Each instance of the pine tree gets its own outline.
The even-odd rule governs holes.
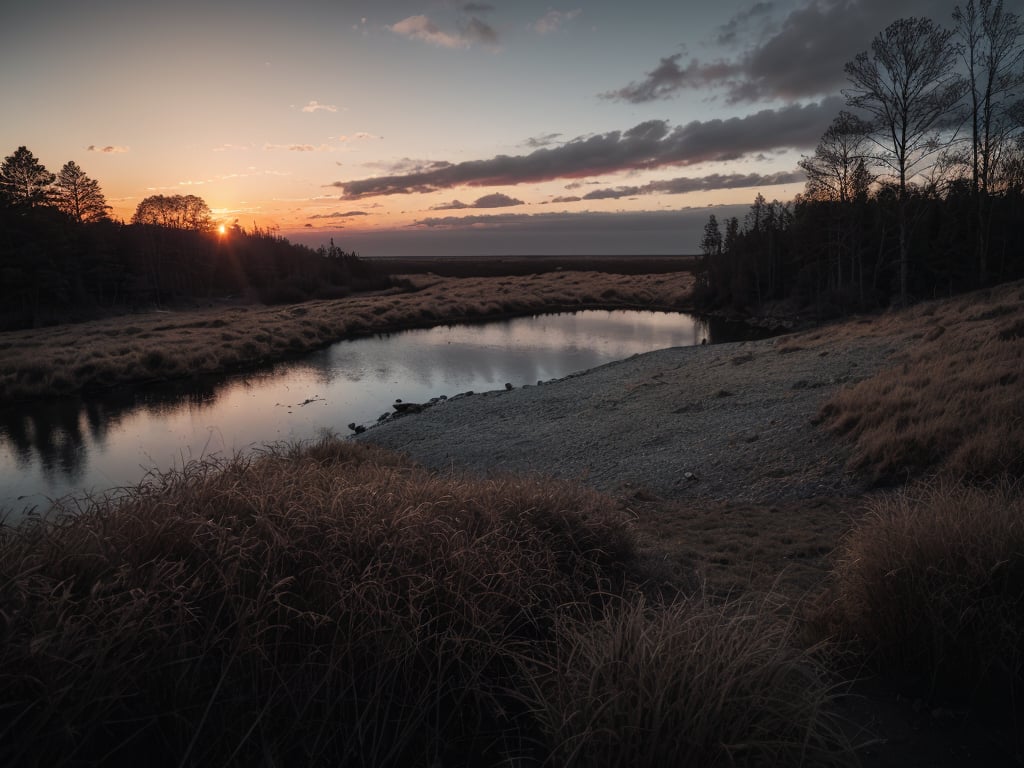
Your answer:
[[[74,161],[69,161],[61,169],[56,179],[54,194],[54,202],[57,208],[77,221],[82,223],[99,221],[107,218],[108,205],[97,181],[90,178]]]
[[[49,203],[55,177],[53,173],[49,172],[25,146],[21,146],[0,165],[0,198],[12,205],[20,205],[32,207]]]

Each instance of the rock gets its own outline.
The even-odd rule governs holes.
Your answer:
[[[506,381],[505,388],[506,390],[510,391],[514,388],[512,384],[507,382]]]
[[[353,422],[353,423],[348,424],[348,428],[356,434],[360,434],[366,431],[365,427],[361,425],[358,425]]]
[[[422,404],[412,403],[406,403],[399,401],[393,404],[393,407],[397,413],[401,414],[418,413],[422,412],[424,407]]]

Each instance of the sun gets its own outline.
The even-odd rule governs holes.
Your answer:
[[[227,232],[227,228],[225,224],[220,224],[217,229],[219,235],[224,236]]]

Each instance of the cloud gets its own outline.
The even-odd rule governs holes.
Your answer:
[[[549,202],[553,204],[557,204],[579,202],[583,199],[578,196],[556,196]],[[547,204],[546,202],[542,204]]]
[[[868,49],[873,38],[897,18],[918,15],[944,20],[948,18],[957,0],[802,0],[799,5],[783,18],[776,29],[733,59],[710,62],[693,59],[681,67],[682,53],[666,57],[641,80],[601,95],[606,98],[638,103],[668,98],[685,89],[723,89],[729,103],[750,102],[761,100],[816,98],[837,93],[846,83],[843,66],[861,51]],[[732,41],[740,25],[758,16],[764,17],[773,9],[770,4],[762,2],[739,14],[719,30],[719,40]]]
[[[549,146],[555,143],[562,134],[557,132],[544,134],[534,137],[530,137],[523,142],[524,146],[531,148],[536,148]]]
[[[393,32],[406,38],[418,40],[440,47],[452,49],[467,48],[475,42],[496,46],[498,39],[497,32],[489,25],[477,17],[471,17],[463,25],[459,32],[454,34],[444,31],[425,15],[409,16],[388,28]]]
[[[300,110],[305,113],[313,113],[319,111],[325,111],[333,113],[337,112],[338,110],[337,106],[333,105],[321,104],[316,100],[312,100]]]
[[[642,195],[659,194],[683,194],[700,191],[770,186],[804,182],[806,178],[805,174],[798,170],[766,174],[712,174],[701,177],[681,177],[669,180],[654,181],[640,186],[623,186],[592,191],[583,196],[583,200],[617,199]]]
[[[490,209],[523,205],[524,201],[516,199],[501,193],[496,193],[480,197],[472,204],[464,203],[458,200],[432,207],[430,210],[451,210],[474,209]]]
[[[534,29],[538,34],[545,35],[555,32],[565,22],[570,21],[576,18],[582,13],[581,9],[576,9],[566,12],[551,10],[532,25]]]
[[[633,103],[644,103],[670,97],[679,91],[688,88],[698,89],[725,83],[741,74],[743,70],[741,65],[724,61],[707,64],[692,58],[685,67],[680,67],[679,63],[684,54],[676,54],[662,59],[658,66],[646,74],[645,78],[639,82],[635,81],[620,89],[601,94],[601,98],[626,101]]]
[[[775,2],[755,2],[753,6],[738,13],[728,22],[720,27],[717,40],[720,45],[728,45],[733,44],[737,41],[739,32],[746,27],[754,19],[765,16],[775,9]]]
[[[351,135],[342,135],[338,136],[338,140],[342,142],[358,141],[376,139],[381,139],[382,137],[366,132],[358,132]]]
[[[107,145],[108,146],[89,145],[87,149],[88,152],[94,152],[108,154],[113,154],[126,153],[130,151],[130,148],[125,146]]]
[[[306,217],[310,220],[325,219],[341,219],[365,216],[370,215],[363,211],[347,211],[343,212],[335,212],[324,214],[316,214]]]
[[[326,144],[317,145],[305,144],[279,144],[267,143],[262,146],[265,151],[274,151],[281,150],[297,152],[334,152],[335,148]]]
[[[490,159],[450,163],[437,163],[423,170],[400,174],[335,183],[331,185],[343,190],[343,199],[353,200],[375,196],[431,192],[461,186],[508,186],[562,179],[578,179],[603,174],[734,160],[772,150],[813,148],[842,106],[841,98],[833,97],[817,103],[762,110],[744,117],[693,122],[673,128],[665,121],[653,120],[641,123],[626,131],[616,131],[573,140],[559,146],[539,149],[520,156],[499,155]]]

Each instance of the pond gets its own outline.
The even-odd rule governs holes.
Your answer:
[[[0,511],[6,510],[12,521],[33,507],[43,512],[55,497],[99,492],[136,483],[150,470],[162,471],[211,454],[228,455],[270,442],[311,439],[327,431],[348,435],[348,424],[371,425],[397,401],[424,402],[436,397],[538,384],[640,353],[669,347],[737,340],[759,335],[756,330],[675,313],[631,311],[584,311],[520,318],[483,324],[441,326],[340,342],[297,360],[238,374],[182,380],[163,385],[121,389],[94,396],[21,404],[0,409]]]

